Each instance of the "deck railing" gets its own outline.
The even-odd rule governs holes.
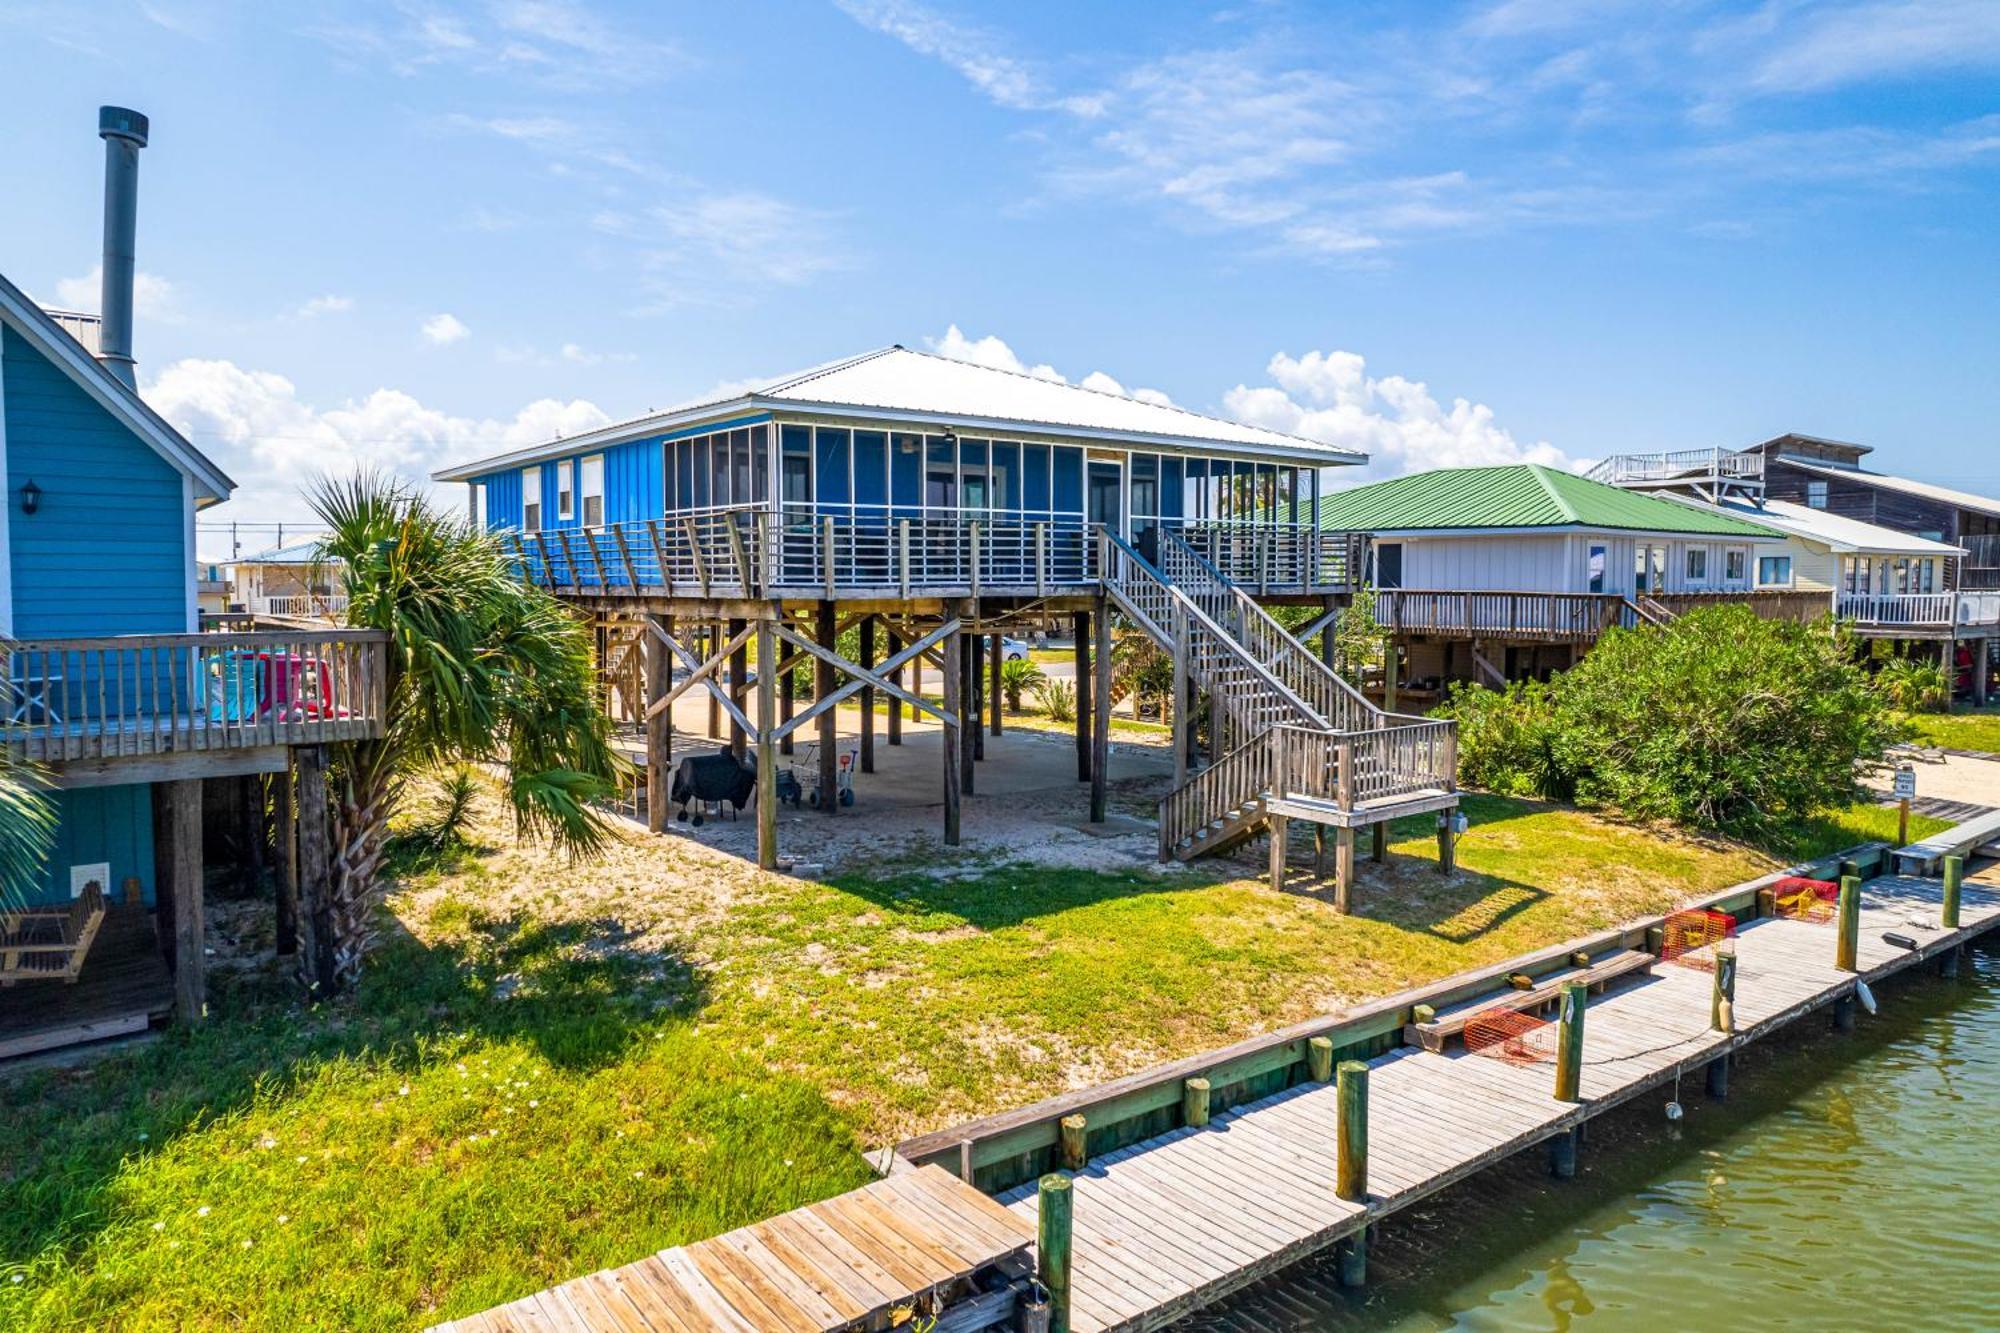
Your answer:
[[[1762,480],[1765,471],[1763,454],[1711,449],[1612,455],[1589,469],[1588,477],[1613,485],[1712,478],[1735,480]]]
[[[1099,575],[1094,526],[1079,515],[993,510],[912,510],[904,506],[811,503],[707,509],[604,526],[502,534],[526,578],[561,592],[716,597],[798,593],[813,595],[1010,592],[1039,595],[1095,585]],[[1202,521],[1146,520],[1170,528],[1237,581],[1264,591],[1332,592],[1345,590],[1359,539],[1348,533],[1324,533],[1305,525],[1228,524]]]
[[[22,757],[57,762],[356,739],[381,735],[386,711],[386,636],[376,631],[329,629],[321,631],[29,639],[0,644],[0,743]]]
[[[265,599],[266,613],[274,616],[304,618],[319,618],[330,617],[345,611],[348,605],[348,598],[342,594],[313,595],[306,594],[269,597]]]
[[[1590,643],[1610,627],[1633,627],[1641,618],[1628,599],[1615,594],[1401,589],[1377,591],[1376,617],[1391,632],[1411,634],[1473,635]]]
[[[1946,627],[1953,624],[1956,598],[1950,593],[1912,594],[1854,594],[1840,593],[1835,600],[1834,608],[1837,616],[1864,626]]]
[[[1275,796],[1327,802],[1347,811],[1371,802],[1429,790],[1451,791],[1455,786],[1455,726],[1451,721],[1382,713],[1378,729],[1352,732],[1323,732],[1287,726],[1273,728],[1272,792]]]
[[[1741,604],[1749,606],[1759,617],[1770,620],[1809,623],[1827,616],[1832,610],[1830,595],[1822,591],[1766,590],[1663,593],[1653,596],[1654,603],[1677,616],[1716,605]]]

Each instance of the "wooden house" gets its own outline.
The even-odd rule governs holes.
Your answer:
[[[1741,519],[1621,489],[1545,466],[1520,465],[1434,470],[1323,495],[1318,520],[1329,529],[1367,531],[1373,538],[1368,582],[1374,587],[1376,616],[1400,647],[1383,686],[1392,699],[1412,690],[1434,695],[1458,679],[1500,684],[1562,670],[1609,628],[1667,619],[1678,611],[1723,598],[1761,601],[1771,613],[1784,613],[1794,599],[1791,574],[1772,533]]]
[[[321,552],[321,537],[317,535],[293,540],[233,561],[229,566],[233,588],[230,611],[271,620],[335,622],[346,609],[339,563],[326,559]]]
[[[1354,830],[1399,813],[1452,805],[1449,724],[1384,715],[1263,609],[1271,601],[1309,602],[1327,614],[1354,586],[1362,537],[1315,521],[1333,474],[1361,457],[1312,441],[1151,402],[997,370],[895,346],[548,444],[443,469],[436,478],[470,485],[472,514],[516,550],[521,573],[593,615],[607,659],[622,641],[644,644],[649,790],[663,788],[672,741],[664,710],[684,689],[706,688],[733,719],[736,750],[755,744],[760,773],[800,727],[816,726],[823,766],[833,763],[833,706],[860,693],[862,771],[873,765],[876,696],[900,700],[940,718],[948,760],[941,777],[946,841],[957,840],[960,792],[975,782],[981,675],[998,676],[1000,635],[1028,623],[1067,618],[1077,633],[1077,760],[1095,818],[1103,818],[1111,614],[1175,653],[1185,697],[1206,696],[1214,720],[1206,753],[1192,754],[1191,708],[1176,708],[1176,789],[1161,806],[1161,855],[1197,856],[1300,817],[1330,828],[1348,858]],[[753,645],[758,661],[815,671],[817,699],[800,714],[762,671],[750,706],[745,665]],[[944,672],[942,707],[906,687],[904,667],[928,662]],[[760,860],[777,865],[775,797],[760,783]],[[854,660],[835,651],[841,632],[860,630]],[[999,690],[986,688],[997,725]]]
[[[57,848],[25,907],[59,917],[100,901],[106,911],[69,981],[0,975],[0,1056],[141,1028],[168,1007],[197,1018],[202,1008],[202,791],[204,783],[286,771],[291,751],[378,730],[379,638],[343,630],[296,636],[200,634],[194,515],[229,496],[232,481],[139,397],[130,366],[130,216],[120,237],[108,213],[104,328],[97,356],[3,277],[0,286],[0,748],[45,773],[59,817]],[[145,117],[106,107],[102,128],[115,176],[145,140]],[[10,958],[60,961],[13,938],[35,928],[6,917]]]

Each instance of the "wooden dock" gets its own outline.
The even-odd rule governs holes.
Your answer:
[[[979,1271],[1010,1263],[1023,1266],[1034,1227],[935,1166],[896,1174],[846,1194],[688,1246],[673,1247],[623,1267],[599,1272],[490,1310],[437,1326],[452,1333],[576,1333],[583,1329],[622,1333],[830,1333],[834,1329],[886,1327],[896,1310],[949,1292]]]
[[[1512,1063],[1489,1056],[1401,1047],[1368,1061],[1367,1134],[1368,1197],[1361,1203],[1336,1197],[1336,1084],[1303,1083],[1219,1114],[1206,1127],[1184,1127],[1110,1152],[1072,1173],[1073,1327],[1080,1333],[1157,1328],[1526,1147],[1562,1134],[1612,1106],[1701,1071],[1719,1056],[1853,993],[1857,980],[1876,980],[1957,945],[2000,920],[2000,878],[1989,872],[1965,882],[1960,930],[1941,929],[1939,882],[1898,876],[1874,880],[1862,890],[1857,973],[1836,969],[1834,924],[1764,917],[1743,926],[1738,941],[1734,1032],[1711,1028],[1712,975],[1706,971],[1666,963],[1590,1001],[1585,1012],[1580,1104],[1555,1100],[1553,1063]],[[1025,1225],[1036,1221],[1037,1187],[1029,1182],[1000,1196]],[[1885,931],[1915,941],[1914,950],[1885,941]]]

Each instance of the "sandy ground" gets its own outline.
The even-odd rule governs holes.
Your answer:
[[[2000,760],[1974,758],[1915,747],[1899,747],[1894,756],[1897,760],[1910,762],[1916,771],[1916,788],[1919,801],[1942,801],[1968,805],[2000,807]],[[1864,777],[1864,784],[1886,798],[1891,789],[1894,771],[1885,767]]]

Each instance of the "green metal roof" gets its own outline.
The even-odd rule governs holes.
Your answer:
[[[1520,528],[1525,529],[1576,527],[1709,536],[1769,538],[1768,530],[1729,516],[1619,488],[1540,464],[1434,470],[1321,495],[1320,526],[1327,529],[1379,532]]]

